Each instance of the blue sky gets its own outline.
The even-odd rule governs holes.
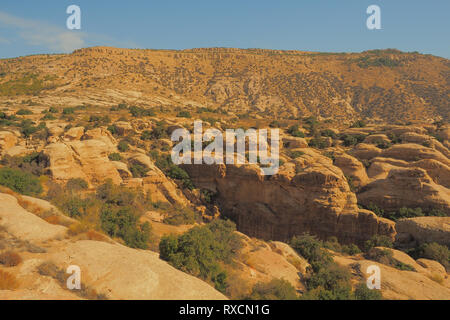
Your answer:
[[[234,0],[220,1],[212,0],[170,1],[137,0],[121,1],[95,0],[0,0],[0,58],[13,57],[41,53],[69,52],[80,47],[102,45],[133,48],[180,49],[202,47],[222,47],[288,49],[311,51],[344,52],[355,52],[380,48],[395,48],[405,51],[417,51],[450,58],[450,0],[368,0],[277,0]],[[70,32],[66,27],[66,8],[72,4],[80,6],[82,13],[82,30]],[[366,8],[373,3],[381,7],[381,30],[368,30],[366,26]]]

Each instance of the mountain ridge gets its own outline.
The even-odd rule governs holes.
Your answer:
[[[363,118],[371,118],[389,122],[404,121],[419,121],[430,122],[442,120],[447,121],[450,117],[450,63],[448,59],[416,53],[406,53],[393,49],[367,51],[360,53],[325,53],[263,49],[203,48],[180,50],[128,49],[108,47],[92,47],[77,50],[70,54],[40,55],[0,60],[0,100],[13,102],[17,96],[31,96],[67,98],[84,94],[104,95],[105,90],[117,90],[121,92],[135,91],[134,98],[121,97],[128,103],[139,96],[137,103],[150,107],[158,104],[186,107],[197,105],[237,113],[254,113],[264,117],[291,118],[310,116],[347,121]],[[17,91],[17,82],[23,83],[23,91]],[[27,90],[29,84],[35,84],[36,89]],[[106,94],[103,103],[110,103]]]

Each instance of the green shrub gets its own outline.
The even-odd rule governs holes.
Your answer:
[[[88,184],[84,179],[80,178],[72,178],[68,180],[66,184],[66,189],[69,191],[77,191],[84,190],[88,189]]]
[[[97,198],[103,201],[107,204],[118,206],[130,206],[135,207],[135,210],[137,210],[136,206],[138,201],[143,200],[139,198],[139,193],[125,187],[118,186],[114,184],[110,179],[103,184],[98,187],[96,193],[96,198]]]
[[[291,158],[294,159],[298,158],[306,153],[302,152],[303,151],[291,151],[288,153]]]
[[[194,211],[186,207],[174,206],[168,210],[166,210],[166,214],[167,212],[169,216],[164,219],[164,223],[166,223],[172,225],[183,225],[192,224],[196,222],[196,215]]]
[[[418,248],[411,252],[411,254],[415,259],[424,258],[434,260],[440,263],[446,268],[447,272],[450,272],[450,249],[446,246],[433,242],[429,243],[423,244]]]
[[[191,112],[185,111],[180,111],[177,115],[177,117],[184,118],[190,118],[192,117],[190,113]]]
[[[113,154],[109,154],[108,157],[110,161],[118,161],[122,160],[122,158],[120,154],[118,153],[111,153]]]
[[[218,262],[230,263],[233,256],[241,246],[241,240],[235,232],[235,224],[230,221],[217,220],[207,225],[194,227],[180,236],[170,235],[162,237],[159,247],[160,251],[160,258],[167,261],[176,268],[193,275],[215,283],[218,290],[224,290],[226,287],[226,277]]]
[[[369,289],[365,283],[361,283],[357,285],[355,289],[354,294],[356,300],[381,300],[382,296],[380,291],[375,289]]]
[[[16,114],[17,115],[31,115],[34,113],[31,110],[27,109],[21,109],[17,111]]]
[[[0,185],[7,187],[16,192],[26,195],[39,195],[43,190],[39,179],[35,176],[29,173],[16,169],[8,168],[4,167],[0,169]]]
[[[56,117],[52,114],[48,113],[44,115],[45,116],[41,118],[42,121],[49,120],[56,120]]]
[[[323,242],[319,240],[314,236],[307,234],[301,236],[293,237],[289,245],[308,261],[311,265],[312,269],[316,272],[322,268],[333,262],[332,257],[330,253],[324,249]]]
[[[274,279],[267,283],[258,282],[260,283],[255,284],[250,295],[245,300],[297,300],[298,298],[295,288],[287,280],[281,279]]]
[[[316,137],[309,140],[308,145],[311,147],[321,149],[327,148],[329,146],[328,143],[327,139],[322,138],[318,137]]]
[[[299,137],[304,138],[305,136],[303,132],[299,129],[299,125],[293,125],[287,129],[287,133],[295,137]]]
[[[361,253],[361,251],[360,249],[357,245],[353,244],[349,244],[351,245],[346,245],[342,246],[342,252],[348,255],[353,255]]]
[[[41,122],[38,126],[34,126],[34,124],[31,120],[27,119],[22,121],[21,122],[19,126],[21,127],[21,132],[25,137],[29,137],[34,134],[44,129],[46,129],[46,125],[45,122]]]
[[[148,137],[148,140],[152,140],[152,139],[156,140],[158,139],[167,138],[168,136],[165,126],[163,122],[158,122],[156,126],[151,132]]]
[[[132,164],[130,164],[130,170],[134,178],[139,178],[144,177],[149,170],[150,169],[146,166],[140,164],[134,163]]]
[[[391,266],[400,270],[409,271],[417,271],[411,265],[407,264],[404,263],[393,258],[393,253],[388,249],[371,248],[365,255],[366,258],[372,260],[379,262],[383,264]]]
[[[187,172],[173,163],[170,155],[162,155],[158,153],[152,153],[150,154],[155,161],[155,165],[165,173],[169,177],[173,179],[180,180],[182,183],[183,187],[190,190],[194,189],[194,186]]]
[[[351,146],[355,145],[364,141],[365,137],[365,135],[359,135],[361,134],[356,135],[352,135],[345,134],[341,135],[340,140],[344,141],[343,142],[343,145],[348,147]]]
[[[349,127],[352,128],[362,128],[366,127],[366,123],[362,120],[359,120],[355,122]]]
[[[34,152],[23,157],[19,156],[15,156],[13,157],[6,155],[2,158],[0,162],[3,166],[8,167],[12,169],[18,169],[24,172],[30,173],[36,176],[40,176],[44,174],[45,169],[46,165],[46,161],[44,156],[40,153]]]
[[[328,290],[321,287],[316,288],[308,291],[299,299],[304,300],[353,300],[354,296],[351,290],[350,283],[345,285],[341,285],[337,287],[332,290]]]
[[[68,115],[76,113],[75,112],[75,108],[69,107],[68,108],[64,108],[62,111],[63,116],[64,115]]]
[[[335,264],[329,264],[326,268],[322,268],[317,272],[312,275],[306,282],[307,287],[309,290],[321,287],[327,290],[332,290],[340,286],[349,282],[351,275],[349,271],[343,267],[339,266]]]
[[[111,125],[107,127],[107,130],[113,135],[114,135],[118,133],[117,127],[115,125]]]
[[[387,237],[389,236],[379,235],[374,235],[373,237],[365,242],[365,251],[367,252],[373,248],[376,247],[382,247],[393,248],[393,244],[391,238]]]
[[[309,291],[301,298],[307,300],[349,300],[353,299],[350,282],[351,275],[348,270],[334,263],[331,263],[316,272],[306,279],[306,285]]]
[[[334,139],[338,136],[336,134],[333,130],[329,129],[324,129],[326,130],[322,130],[320,134],[322,135],[320,136],[326,137],[330,137]]]
[[[129,150],[129,145],[127,141],[123,140],[121,140],[118,145],[117,147],[120,152],[125,152]]]
[[[59,208],[66,214],[73,218],[80,218],[86,214],[88,206],[89,206],[89,201],[86,199],[84,199],[77,195],[73,194],[63,198],[59,204]]]
[[[133,117],[143,117],[148,116],[152,117],[156,115],[154,111],[155,110],[147,109],[135,106],[131,106],[129,109],[130,112]]]
[[[150,225],[146,223],[142,225],[138,225],[138,217],[133,212],[132,208],[128,207],[119,208],[115,208],[111,206],[106,206],[102,209],[101,216],[101,227],[109,236],[122,238],[127,246],[134,248],[148,249],[148,242],[150,238]]]

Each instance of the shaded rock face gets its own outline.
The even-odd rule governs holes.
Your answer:
[[[311,157],[307,158],[283,166],[275,176],[261,176],[259,168],[255,166],[217,165],[185,165],[184,167],[198,187],[204,188],[217,192],[222,214],[236,222],[239,231],[258,238],[284,241],[288,240],[293,236],[308,232],[324,239],[334,235],[343,243],[355,242],[361,243],[378,233],[394,238],[395,230],[393,222],[378,217],[370,211],[358,209],[355,195],[351,192],[343,174],[340,169],[332,165],[329,159]]]
[[[374,204],[388,211],[395,211],[403,207],[412,208],[434,209],[439,209],[450,215],[450,190],[434,182],[424,169],[418,168],[394,168],[389,171],[388,176],[384,179],[377,180],[364,187],[358,195],[358,201],[364,205]]]
[[[342,170],[344,174],[351,178],[356,187],[360,187],[366,185],[369,181],[365,168],[361,162],[355,158],[349,155],[343,153],[341,154],[335,155],[335,159],[334,164]]]
[[[396,223],[397,235],[396,240],[400,245],[413,247],[423,243],[434,242],[444,245],[450,246],[450,217],[417,217],[415,218],[401,219]]]

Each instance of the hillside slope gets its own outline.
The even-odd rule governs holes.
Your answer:
[[[79,104],[80,92],[84,103],[101,104],[122,101],[151,106],[157,105],[190,107],[200,105],[239,113],[254,112],[264,116],[297,117],[313,115],[319,117],[345,120],[368,117],[391,121],[419,121],[448,120],[450,113],[449,93],[450,65],[448,59],[415,53],[405,53],[395,50],[376,50],[359,53],[321,53],[251,49],[246,50],[215,48],[178,51],[162,50],[141,50],[96,47],[77,50],[69,55],[42,55],[0,60],[0,102],[13,102],[18,98],[27,100],[26,95],[39,97],[39,101],[62,105]]]

